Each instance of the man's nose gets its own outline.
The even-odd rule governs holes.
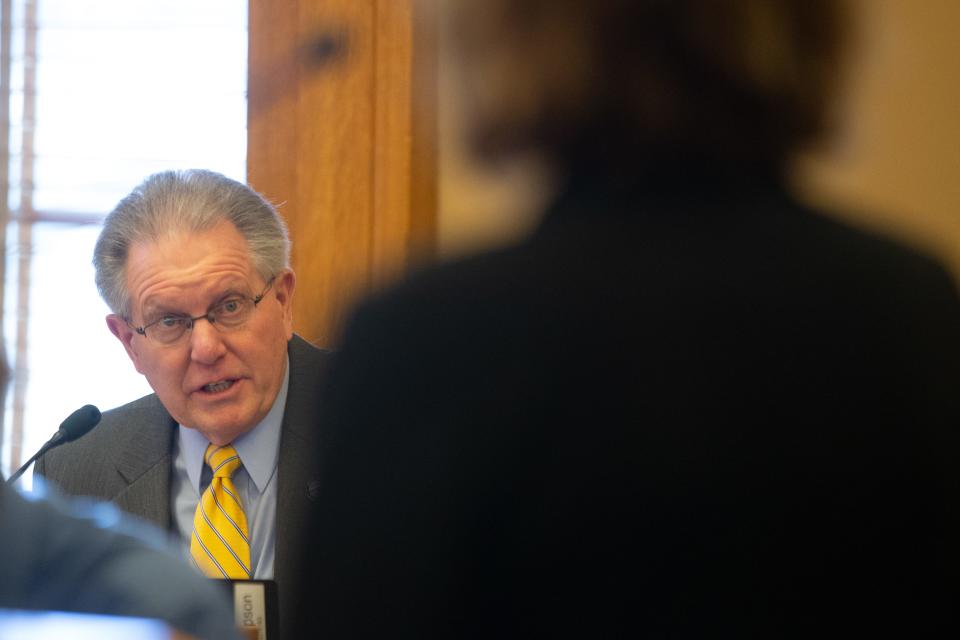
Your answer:
[[[213,364],[226,353],[226,347],[223,341],[223,336],[216,326],[206,318],[195,319],[189,333],[191,360],[204,364]]]

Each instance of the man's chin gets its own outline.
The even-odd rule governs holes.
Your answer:
[[[229,444],[252,429],[256,423],[238,416],[225,416],[212,415],[199,417],[195,422],[196,426],[192,427],[202,434],[213,444],[220,446]]]

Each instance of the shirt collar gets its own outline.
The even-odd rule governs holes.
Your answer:
[[[289,380],[289,356],[286,363],[283,381],[273,405],[268,413],[260,423],[232,443],[241,459],[243,466],[259,491],[263,491],[278,462],[281,427],[287,396]],[[191,486],[199,492],[206,448],[210,443],[200,432],[195,429],[179,425],[179,444]]]

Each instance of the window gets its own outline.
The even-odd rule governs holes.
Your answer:
[[[2,467],[6,476],[37,449],[75,408],[91,402],[104,410],[151,392],[103,321],[108,312],[93,283],[92,250],[103,217],[129,191],[151,173],[168,168],[210,168],[240,180],[245,180],[246,127],[247,1],[234,0],[12,0],[12,16],[5,16],[4,45],[10,47],[9,96],[0,96],[10,104],[6,242],[2,329],[7,356],[14,373],[3,416]]]

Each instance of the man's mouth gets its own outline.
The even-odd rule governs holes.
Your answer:
[[[202,390],[207,393],[218,393],[226,390],[234,384],[235,380],[232,379],[224,380],[202,386]]]

